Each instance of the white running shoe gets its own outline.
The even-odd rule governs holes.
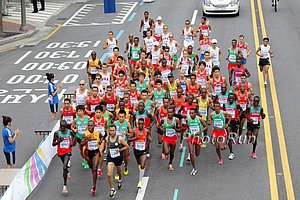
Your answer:
[[[187,159],[186,158],[187,162],[190,162],[190,154],[189,152]]]
[[[228,157],[229,160],[233,160],[235,156],[234,157],[234,153],[230,153]]]

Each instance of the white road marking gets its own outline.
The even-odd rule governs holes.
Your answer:
[[[131,8],[120,22],[122,25],[124,23],[127,18],[136,6],[138,3],[139,2],[135,2],[132,6]]]
[[[142,189],[139,189],[135,200],[143,200],[146,190],[149,179],[149,177],[143,177],[142,182]]]
[[[24,59],[31,53],[33,52],[31,51],[29,51],[27,52],[14,63],[14,64],[18,64]]]
[[[69,18],[62,26],[65,26],[78,14],[87,6],[87,4],[82,7]]]
[[[191,25],[194,25],[195,23],[198,11],[199,10],[194,10],[193,17],[192,15]]]

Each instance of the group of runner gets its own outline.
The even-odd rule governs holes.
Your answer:
[[[240,35],[238,40],[232,39],[232,45],[225,54],[217,45],[217,39],[210,39],[212,30],[205,17],[201,17],[201,22],[197,29],[192,28],[188,19],[179,37],[183,39],[183,48],[174,38],[174,34],[169,31],[161,16],[157,17],[156,21],[150,18],[149,14],[146,10],[139,29],[142,34],[142,38],[129,34],[123,56],[121,53],[118,41],[111,30],[102,49],[107,49],[109,57],[105,63],[101,63],[95,51],[91,53],[91,57],[87,62],[88,83],[91,90],[87,90],[85,80],[79,81],[79,88],[75,90],[74,99],[64,99],[64,105],[61,111],[60,130],[55,133],[52,146],[57,146],[57,152],[63,163],[63,193],[68,193],[67,180],[69,176],[70,160],[72,149],[77,142],[82,159],[82,167],[91,169],[93,181],[91,192],[95,196],[97,178],[102,176],[102,165],[105,160],[107,164],[107,176],[110,189],[109,197],[114,198],[116,194],[113,179],[113,171],[116,166],[117,172],[115,177],[118,181],[117,186],[119,190],[122,186],[123,175],[128,176],[128,166],[131,145],[138,165],[139,175],[137,187],[142,189],[142,180],[146,167],[146,160],[150,157],[152,137],[156,137],[161,150],[161,160],[169,160],[168,170],[174,171],[173,162],[177,142],[182,152],[186,141],[189,152],[187,161],[192,163],[191,175],[195,176],[197,172],[195,156],[199,156],[201,148],[205,148],[209,142],[215,145],[219,165],[223,165],[223,158],[221,152],[228,144],[229,150],[228,160],[234,159],[233,144],[252,143],[253,147],[250,157],[257,159],[256,148],[261,119],[266,118],[260,103],[260,97],[254,95],[253,87],[247,79],[251,74],[246,66],[251,50],[244,40],[244,36]],[[260,57],[259,64],[260,68],[265,74],[265,86],[267,83],[267,74],[269,66],[269,57],[272,53],[268,44],[269,39],[265,38],[255,53]],[[226,68],[220,65],[223,57],[227,60],[228,78],[220,75],[220,71]],[[198,54],[194,50],[194,45],[198,33],[199,37]],[[245,123],[247,123],[246,137],[242,137]],[[208,131],[208,126],[212,126],[212,132]]]

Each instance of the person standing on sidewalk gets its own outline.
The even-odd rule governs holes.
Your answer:
[[[3,151],[6,159],[7,165],[6,163],[6,168],[12,168],[12,165],[15,164],[15,157],[16,143],[16,139],[20,133],[20,130],[17,128],[13,133],[10,129],[12,124],[12,118],[8,116],[2,116],[3,120],[3,125],[2,134],[4,145]]]
[[[61,83],[56,86],[54,83],[54,77],[55,77],[53,73],[46,73],[47,80],[49,81],[48,84],[48,100],[50,107],[51,113],[50,120],[54,120],[58,111],[58,102],[59,104],[58,92],[62,87]]]
[[[38,13],[38,11],[43,11],[45,10],[45,0],[40,0],[41,6],[42,7],[38,10],[37,1],[39,0],[32,0],[33,5],[33,9],[34,9],[32,13]]]

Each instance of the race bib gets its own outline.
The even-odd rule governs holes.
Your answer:
[[[222,108],[223,106],[227,101],[227,99],[225,98],[221,98],[220,97],[219,102],[221,105]]]
[[[241,77],[235,77],[235,82],[237,83],[241,82]]]
[[[98,149],[98,141],[88,141],[88,149],[90,150],[94,150]]]
[[[257,122],[259,122],[257,117],[251,117],[252,121],[253,119],[252,123],[256,125],[259,123]]]
[[[126,131],[122,129],[117,128],[117,135],[121,136],[124,140],[126,137]]]
[[[135,59],[139,59],[139,55],[137,51],[133,51],[132,54],[132,58]]]
[[[176,91],[170,91],[170,95],[172,99],[177,93]]]
[[[207,116],[207,109],[199,109],[200,115],[203,116]]]
[[[243,111],[245,111],[247,106],[246,104],[240,104],[241,107]]]
[[[120,153],[117,148],[112,148],[114,149],[109,149],[110,153],[110,157],[113,158],[119,157],[120,155]]]
[[[232,54],[230,54],[228,60],[231,62],[236,62],[236,55]]]
[[[68,124],[72,124],[73,120],[73,116],[63,116],[63,118],[67,123]]]
[[[86,129],[86,125],[79,125],[78,128],[78,132],[81,136],[82,135],[85,133]]]
[[[161,99],[157,99],[157,103],[156,107],[159,107],[163,105],[163,99],[159,98]]]
[[[124,90],[123,92],[121,87],[117,87],[116,90],[117,95],[118,94],[120,98],[123,98],[124,94]]]
[[[169,137],[173,137],[175,135],[176,131],[173,129],[166,129],[166,136]]]
[[[91,106],[91,111],[94,112],[95,112],[95,109],[97,105],[91,105],[90,108]]]
[[[226,110],[231,116],[231,118],[235,118],[235,110],[231,109],[227,110]]]
[[[222,129],[224,124],[223,125],[223,120],[219,119],[215,119],[214,122],[214,127]]]
[[[114,110],[114,104],[107,104],[107,110],[113,112]]]
[[[216,85],[215,88],[215,93],[218,93],[216,94],[221,93],[221,85]]]
[[[194,135],[200,131],[199,126],[190,126],[189,128],[192,135]]]
[[[95,67],[91,67],[91,74],[97,74],[98,72],[97,68]]]
[[[146,144],[145,142],[135,142],[135,144],[136,150],[143,151],[145,150]]]
[[[69,148],[70,146],[70,140],[69,139],[65,139],[61,142],[60,143],[60,148],[65,149]]]

